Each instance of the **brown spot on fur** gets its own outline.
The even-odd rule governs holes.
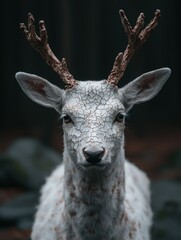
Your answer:
[[[55,232],[59,232],[60,230],[60,226],[57,226],[54,228]]]
[[[113,185],[112,190],[112,195],[115,191],[116,187],[116,185]]]
[[[135,234],[137,231],[137,226],[135,225],[137,225],[135,221],[133,221],[132,224],[130,234],[129,232],[130,239],[134,239],[135,235]]]
[[[41,95],[46,96],[46,93],[44,89],[44,84],[43,83],[39,83],[35,81],[27,80],[26,81],[26,82],[32,89],[33,90],[40,93]]]
[[[77,212],[73,209],[71,209],[69,212],[70,217],[71,216],[73,216],[77,215]]]
[[[139,91],[138,93],[144,92],[147,88],[148,89],[155,84],[155,83],[158,79],[157,75],[153,74],[154,75],[148,76],[150,75],[146,76],[146,80],[144,76],[144,81],[141,81],[139,85],[138,84]]]
[[[82,183],[79,187],[80,191],[86,193],[90,193],[95,194],[95,193],[100,191],[100,190],[99,186],[89,185],[86,183]]]
[[[70,195],[72,198],[77,199],[77,197],[75,193],[76,192],[71,192]]]
[[[75,192],[76,188],[74,184],[73,183],[72,173],[69,178],[67,180],[67,186],[69,189],[73,189]]]
[[[124,213],[123,220],[126,222],[128,222],[128,217],[127,213]]]
[[[91,217],[95,217],[97,215],[95,211],[90,211],[92,212],[89,212],[88,216]]]
[[[122,225],[123,219],[125,216],[124,217],[125,213],[124,211],[124,213],[120,215],[120,222]]]
[[[120,198],[120,194],[121,196],[120,192],[121,194],[120,188],[117,188],[116,192],[116,196],[119,201]]]
[[[117,184],[120,185],[121,183],[120,179],[118,179]]]
[[[86,227],[87,231],[89,235],[95,235],[95,229],[91,227],[87,226],[89,227]]]
[[[132,232],[129,232],[129,236],[131,240],[133,236],[132,237]]]

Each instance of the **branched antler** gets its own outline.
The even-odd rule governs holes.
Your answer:
[[[136,51],[137,50],[145,43],[149,36],[152,30],[157,26],[159,17],[160,17],[160,10],[156,10],[155,12],[155,16],[154,17],[147,26],[143,29],[144,25],[144,14],[140,13],[135,26],[136,27],[132,28],[123,10],[120,10],[120,15],[122,24],[127,35],[128,39],[128,44],[124,52],[125,53],[119,53],[115,60],[112,70],[109,76],[108,77],[107,82],[113,84],[113,85],[117,85],[119,81],[122,77],[126,69],[128,63]]]
[[[70,73],[69,73],[65,59],[63,57],[62,61],[59,61],[52,51],[48,43],[48,37],[44,22],[42,19],[39,23],[40,36],[37,35],[35,30],[34,21],[35,21],[33,16],[30,12],[28,15],[28,22],[27,27],[24,23],[20,23],[20,28],[23,32],[24,33],[26,38],[33,48],[35,48],[41,55],[45,60],[47,64],[51,66],[54,71],[59,75],[66,84],[68,88],[72,88],[76,83],[76,81]]]

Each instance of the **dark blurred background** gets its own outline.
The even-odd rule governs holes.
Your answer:
[[[13,1],[3,0],[1,4],[0,22],[1,26],[1,42],[0,46],[1,58],[1,75],[0,98],[1,107],[0,130],[0,150],[3,169],[7,169],[5,158],[9,159],[12,151],[12,145],[21,156],[21,149],[29,149],[33,146],[32,142],[25,144],[27,139],[36,139],[43,149],[41,152],[47,151],[42,147],[61,153],[63,148],[62,139],[62,131],[59,125],[57,113],[52,110],[39,106],[27,98],[17,83],[14,76],[17,71],[23,71],[40,75],[60,87],[64,87],[63,83],[41,57],[27,42],[19,28],[19,23],[23,22],[27,23],[27,15],[30,11],[34,16],[38,33],[38,20],[44,19],[48,33],[50,46],[58,58],[65,57],[70,71],[77,80],[106,79],[112,68],[114,60],[118,53],[126,48],[127,38],[122,27],[118,10],[123,8],[133,26],[140,12],[145,12],[145,26],[153,17],[156,9],[161,9],[161,17],[157,26],[146,43],[134,57],[129,64],[123,78],[119,83],[121,87],[143,73],[157,68],[168,67],[172,70],[171,76],[160,93],[152,101],[134,107],[127,118],[126,143],[126,154],[129,159],[145,171],[154,183],[162,184],[168,186],[173,190],[173,184],[180,183],[181,173],[180,169],[181,161],[181,82],[179,78],[179,66],[181,58],[179,6],[179,1],[173,0],[147,0],[129,0],[125,1],[117,0],[93,0],[89,1],[77,0],[57,0],[53,1],[45,0],[34,1],[20,0]],[[0,210],[0,221],[3,233],[7,226],[12,232],[2,236],[2,240],[11,239],[27,239],[16,229],[26,229],[26,227],[17,227],[14,220],[1,220],[6,213],[1,214],[1,210],[5,208],[4,204],[15,196],[19,196],[24,191],[33,189],[32,184],[21,184],[19,179],[17,186],[10,183],[16,182],[12,175],[12,168],[7,175],[3,176],[3,171],[0,172],[0,202],[3,206]],[[153,230],[154,239],[170,239],[174,240],[181,239],[179,235],[166,235],[160,225]],[[181,211],[179,204],[176,208],[172,200],[171,207],[172,215]],[[20,139],[26,139],[17,146],[13,145]],[[161,188],[156,186],[153,190],[154,192]],[[165,220],[170,223],[171,216]],[[7,180],[10,174],[12,181]],[[178,219],[179,225],[181,220],[179,214]],[[11,237],[13,233],[17,237]],[[24,233],[27,237],[29,232]],[[166,202],[166,209],[169,203]],[[30,171],[28,167],[25,171]]]

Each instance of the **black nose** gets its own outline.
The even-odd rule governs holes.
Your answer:
[[[104,154],[105,150],[105,148],[96,146],[92,146],[90,145],[88,146],[83,149],[83,153],[86,159],[86,161],[92,164],[96,164],[100,162]]]

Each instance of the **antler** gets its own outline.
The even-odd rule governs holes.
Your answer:
[[[124,52],[125,53],[119,53],[116,58],[111,72],[109,76],[108,77],[107,82],[114,85],[117,85],[119,81],[122,77],[126,69],[128,63],[136,51],[137,50],[145,43],[149,36],[152,30],[157,26],[159,17],[160,17],[160,10],[157,9],[155,12],[155,16],[154,17],[147,26],[143,29],[144,25],[144,14],[140,13],[135,26],[136,27],[132,28],[123,10],[120,10],[119,12],[121,19],[122,24],[127,35],[128,39],[128,44]]]
[[[54,71],[58,74],[67,85],[68,88],[72,88],[76,83],[76,81],[73,77],[69,72],[67,66],[66,61],[63,57],[62,61],[59,61],[52,51],[48,43],[48,37],[44,22],[42,19],[39,23],[40,37],[36,34],[34,23],[34,18],[33,16],[30,12],[28,15],[28,21],[27,28],[24,23],[20,23],[20,28],[25,35],[26,38],[33,48],[35,48],[41,55],[45,60],[47,64],[51,66]]]

